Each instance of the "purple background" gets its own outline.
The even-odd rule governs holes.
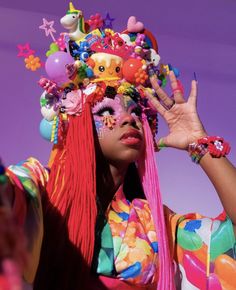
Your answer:
[[[145,28],[151,29],[158,41],[160,54],[164,63],[170,63],[181,70],[181,79],[188,94],[191,80],[195,70],[199,84],[198,110],[204,125],[209,134],[222,136],[231,143],[232,149],[229,159],[235,164],[236,142],[235,138],[236,104],[236,39],[235,35],[236,19],[236,2],[232,0],[166,1],[150,0],[144,2],[122,0],[116,1],[95,0],[97,1],[82,0],[73,2],[76,8],[83,10],[86,20],[92,14],[99,12],[103,16],[108,12],[115,18],[114,27],[117,31],[125,30],[128,17],[134,15],[145,24]],[[31,47],[42,60],[47,59],[44,55],[52,40],[46,37],[43,30],[37,29],[42,23],[43,17],[49,20],[55,20],[56,36],[63,31],[58,21],[65,13],[68,8],[68,1],[52,1],[12,0],[10,1],[0,1],[0,16],[1,22],[0,33],[1,93],[1,111],[0,116],[1,132],[0,153],[6,165],[13,164],[32,155],[46,165],[51,145],[40,137],[38,128],[41,118],[39,103],[39,98],[42,92],[37,82],[40,76],[45,74],[43,70],[34,73],[25,69],[23,59],[17,57],[17,44],[30,43]],[[194,211],[213,216],[221,212],[221,206],[213,187],[199,166],[192,163],[186,153],[172,149],[166,149],[157,155],[161,187],[164,201],[169,207],[178,212],[187,212]],[[160,120],[160,137],[167,133],[165,124]]]

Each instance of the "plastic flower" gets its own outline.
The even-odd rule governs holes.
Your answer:
[[[131,84],[127,82],[123,82],[125,83],[122,83],[119,87],[117,91],[118,94],[124,94],[126,90],[130,88],[131,86]]]
[[[62,106],[64,110],[64,112],[68,114],[69,115],[79,115],[82,111],[82,94],[80,90],[76,90],[78,91],[74,91],[67,93],[67,94],[65,99],[62,99]]]
[[[88,23],[92,29],[101,28],[103,25],[103,20],[100,14],[98,13],[94,14],[96,15],[91,15],[89,21],[88,19]]]
[[[115,33],[112,29],[106,28],[104,31],[106,36],[113,36]]]
[[[33,56],[35,55],[31,55],[27,58],[25,58],[25,63],[26,63],[25,67],[30,70],[33,71],[35,71],[41,67],[41,65],[40,58],[38,57]]]

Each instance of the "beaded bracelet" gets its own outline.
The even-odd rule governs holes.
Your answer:
[[[223,138],[216,136],[207,136],[196,140],[198,141],[190,144],[189,143],[188,150],[189,154],[193,162],[197,163],[198,164],[203,156],[204,156],[208,151],[212,157],[217,158],[223,157],[227,155],[230,151],[230,147],[229,143],[225,142]]]

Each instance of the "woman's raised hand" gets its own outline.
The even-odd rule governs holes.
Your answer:
[[[173,97],[169,97],[163,89],[158,85],[156,76],[152,76],[150,79],[152,86],[156,93],[159,99],[147,92],[146,93],[150,103],[166,121],[169,128],[169,134],[158,141],[158,146],[163,146],[172,147],[185,150],[187,149],[189,144],[194,142],[198,139],[207,135],[197,113],[197,83],[194,79],[191,84],[191,89],[190,94],[187,101],[184,99],[183,92],[173,72],[170,70],[169,77],[171,86],[173,93]]]

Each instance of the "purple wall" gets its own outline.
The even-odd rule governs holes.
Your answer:
[[[89,18],[91,14],[98,12],[105,16],[106,12],[115,18],[114,27],[118,32],[126,27],[126,22],[129,16],[134,15],[149,29],[156,35],[159,45],[159,50],[163,63],[170,63],[181,70],[181,79],[188,93],[190,82],[195,70],[199,83],[199,98],[198,103],[199,113],[206,129],[209,134],[222,136],[231,143],[232,147],[230,158],[236,164],[236,141],[235,137],[236,105],[236,40],[235,36],[236,18],[236,2],[231,0],[167,1],[151,0],[144,2],[122,0],[116,1],[95,0],[97,1],[80,0],[74,3],[75,7],[84,11],[85,18]],[[42,24],[43,17],[49,20],[55,20],[55,26],[57,33],[62,32],[59,22],[60,17],[64,15],[68,7],[68,1],[33,1],[29,0],[19,1],[0,1],[0,14],[1,18],[0,35],[1,91],[1,109],[0,120],[2,135],[0,145],[0,153],[6,165],[17,162],[30,156],[35,156],[45,165],[52,145],[41,139],[38,128],[41,117],[39,103],[39,98],[42,92],[37,83],[40,76],[44,74],[43,70],[33,73],[24,68],[23,58],[17,58],[17,44],[23,44],[28,42],[41,58],[45,60],[44,54],[51,41],[38,26]],[[212,186],[200,168],[191,162],[186,153],[171,149],[166,149],[157,155],[163,199],[173,210],[180,212],[196,211],[211,216],[219,213],[221,206]],[[159,137],[166,133],[166,128],[161,120]]]

